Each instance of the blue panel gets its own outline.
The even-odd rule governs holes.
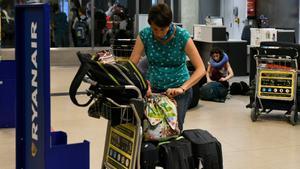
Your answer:
[[[2,79],[0,76],[0,128],[13,127],[15,127],[15,115],[16,109],[15,111],[16,105],[16,80],[14,79]]]
[[[0,61],[0,128],[7,127],[15,127],[16,99],[16,80],[15,82],[16,76],[16,72],[15,61],[13,60],[2,60],[4,61]]]
[[[57,145],[62,145],[67,144],[67,134],[65,132],[59,131],[57,132],[51,132],[51,144],[52,146]]]
[[[84,141],[83,143],[64,145],[60,145],[54,146],[51,148],[50,155],[47,161],[47,169],[89,169],[89,143],[88,141]]]
[[[51,144],[52,146],[46,162],[47,168],[48,169],[89,169],[90,165],[89,158],[89,142],[85,141],[82,143],[75,144],[71,144],[67,145],[67,135],[65,132],[59,131],[57,132],[52,132],[51,135]]]
[[[15,79],[16,77],[16,64],[14,60],[4,60],[0,61],[0,77],[3,78]]]

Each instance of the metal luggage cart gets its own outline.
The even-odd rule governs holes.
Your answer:
[[[285,115],[289,117],[289,121],[292,125],[296,124],[298,116],[297,101],[297,77],[298,65],[297,61],[298,57],[298,50],[290,47],[263,46],[257,49],[257,55],[255,55],[257,71],[256,72],[256,82],[255,97],[251,107],[251,119],[254,123],[261,114],[267,114],[274,110],[279,110],[286,111]],[[281,55],[276,54],[276,50],[286,51],[295,50],[295,55],[279,54]],[[290,52],[284,52],[287,53],[292,53]]]
[[[143,112],[144,103],[138,88],[134,86],[124,86],[126,90],[134,90],[139,92],[139,98],[130,100],[128,104],[120,104],[106,97],[107,103],[103,104],[102,111],[105,111],[107,113],[115,113],[111,111],[113,109],[121,111],[121,117],[120,124],[113,126],[111,125],[111,121],[108,122],[107,127],[105,146],[104,150],[103,159],[103,168],[114,169],[140,169],[140,151],[142,140],[142,136],[141,115]],[[132,116],[128,113],[133,113],[133,116]]]
[[[106,86],[98,85],[98,90],[88,91],[88,94],[92,95],[95,100],[91,113],[91,106],[89,109],[89,116],[98,118],[102,117],[108,120],[104,150],[102,164],[102,169],[140,169],[140,152],[142,141],[142,133],[141,118],[143,114],[144,108],[145,103],[140,91],[136,86],[129,85],[114,87],[116,86]],[[102,96],[100,90],[113,91],[119,91],[120,93],[126,91],[137,92],[139,97],[130,99],[125,103],[120,103],[110,98]]]
[[[128,85],[124,86],[99,86],[99,92],[95,91],[96,90],[92,91],[94,95],[97,94],[96,101],[102,102],[96,107],[97,117],[101,116],[108,119],[107,128],[104,151],[102,163],[102,169],[140,169],[140,151],[142,142],[143,132],[141,123],[141,119],[144,113],[144,105],[145,103],[140,90],[136,86]],[[127,39],[117,39],[112,46],[112,52],[116,59],[128,59],[132,52],[135,40]],[[138,93],[138,97],[130,99],[126,103],[122,102],[120,103],[117,101],[107,97],[103,98],[101,94],[101,90],[111,91],[115,90],[121,91],[117,93],[123,93],[126,91],[134,92]],[[88,114],[92,117],[94,115]]]
[[[113,44],[111,46],[114,56],[124,58],[129,58],[132,52],[133,48],[135,44],[135,39],[115,39],[113,42]]]

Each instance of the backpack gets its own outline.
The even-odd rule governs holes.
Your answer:
[[[106,64],[93,60],[93,57],[89,54],[83,54],[78,51],[77,55],[81,63],[80,67],[72,81],[69,91],[69,93],[71,100],[75,105],[83,107],[90,104],[94,98],[99,98],[100,95],[103,98],[110,98],[119,103],[128,103],[131,98],[136,98],[140,95],[144,97],[148,88],[147,84],[145,80],[134,63],[129,60],[120,60],[114,63],[106,63]],[[91,84],[88,90],[90,95],[90,99],[84,104],[78,103],[77,98],[76,100],[77,91],[83,81],[87,81]],[[135,90],[131,88],[127,88],[127,86],[135,86],[139,90]]]
[[[214,81],[207,83],[203,85],[200,89],[200,99],[205,100],[219,102],[225,102],[227,94],[228,94],[228,89],[221,84],[221,83]]]
[[[88,36],[89,29],[87,21],[87,18],[81,19],[83,18],[79,18],[75,25],[75,34],[78,40],[86,40]]]
[[[230,87],[230,94],[233,95],[247,95],[250,89],[250,88],[246,82],[242,81],[238,82],[233,82]]]

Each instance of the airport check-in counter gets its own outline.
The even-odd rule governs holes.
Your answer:
[[[242,40],[234,40],[232,39],[226,40],[226,27],[222,26],[214,26],[198,25],[194,25],[194,42],[199,52],[206,67],[210,58],[210,53],[211,49],[217,47],[222,49],[229,56],[229,60],[232,68],[234,72],[235,76],[243,76],[247,74],[247,42]]]

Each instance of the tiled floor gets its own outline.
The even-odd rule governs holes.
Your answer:
[[[283,112],[273,113],[254,123],[250,119],[250,109],[244,108],[249,101],[249,98],[245,96],[233,96],[224,103],[217,103],[204,101],[200,101],[198,106],[192,109],[187,113],[184,128],[199,128],[208,130],[222,143],[224,164],[224,169],[300,169],[300,124],[293,126],[288,123],[283,116]],[[90,153],[91,151],[91,169],[100,169],[104,144],[104,140],[106,129],[106,120],[102,119],[94,119],[87,116],[87,108],[80,108],[72,104],[68,96],[56,96],[51,98],[52,125],[55,130],[62,130],[68,132],[69,143],[74,143],[81,142],[86,139],[91,142]],[[0,169],[15,169],[15,129],[0,129]],[[51,67],[51,93],[62,92],[67,92],[71,81],[75,74],[77,68],[71,67]],[[232,80],[237,81],[242,80],[247,81],[247,77],[239,77]]]

